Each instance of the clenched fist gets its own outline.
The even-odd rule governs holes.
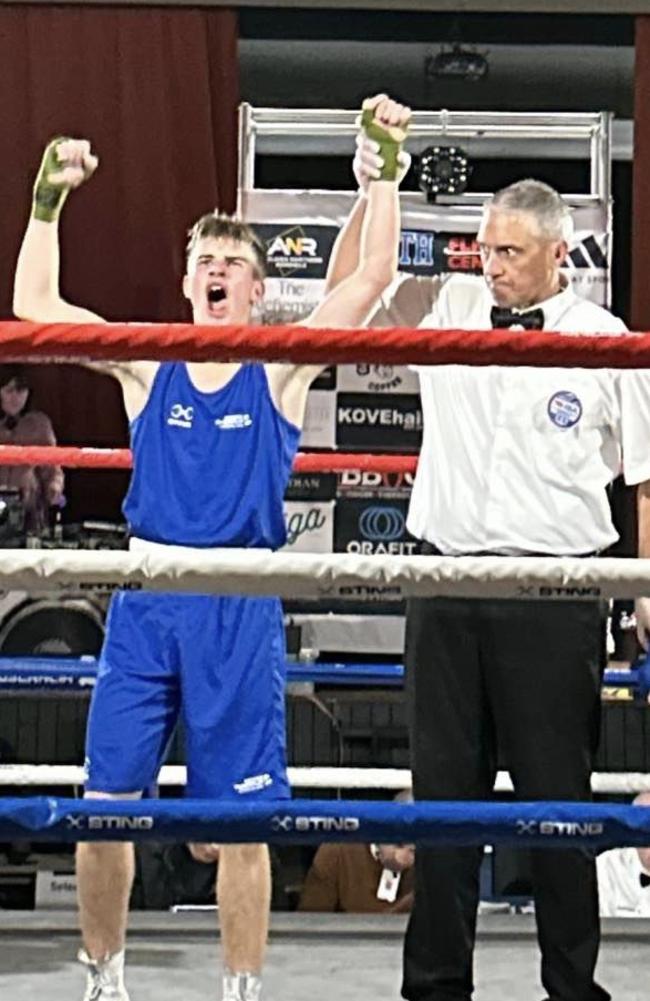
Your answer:
[[[405,140],[411,116],[411,109],[391,99],[387,95],[379,94],[364,101],[360,123],[361,130],[357,138],[357,150],[353,163],[354,174],[361,190],[365,190],[370,181],[379,179],[394,180],[399,184],[410,167],[411,157],[401,147]]]
[[[35,183],[33,211],[35,218],[47,222],[52,222],[57,219],[68,192],[78,187],[93,174],[98,164],[98,159],[91,151],[89,140],[59,137],[52,140],[46,147]]]

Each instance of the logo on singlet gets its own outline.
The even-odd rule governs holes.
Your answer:
[[[252,425],[252,419],[249,413],[241,413],[237,414],[228,414],[215,419],[214,424],[221,430],[234,430],[246,428]]]
[[[172,405],[167,421],[168,425],[186,428],[192,428],[194,414],[192,406],[184,406],[180,403],[176,403]]]

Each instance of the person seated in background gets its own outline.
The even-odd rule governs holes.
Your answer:
[[[29,382],[27,365],[0,365],[0,445],[56,445],[56,437],[49,417],[41,411],[30,409],[31,386]],[[63,499],[64,477],[62,467],[55,465],[23,466],[0,466],[0,492],[15,492],[20,498],[24,513],[24,530],[29,533],[39,534],[49,524],[49,507],[62,505]]]
[[[319,846],[306,877],[298,905],[298,911],[309,911],[359,913],[407,913],[411,909],[413,893],[413,872],[415,849],[412,844],[326,843]],[[404,789],[395,796],[396,803],[412,802],[413,797],[410,789]]]
[[[413,845],[394,844],[326,843],[319,846],[305,880],[298,907],[299,911],[359,913],[406,913],[411,910],[413,891],[413,869],[415,850]]]
[[[627,847],[609,850],[602,853],[596,858],[600,913],[604,917],[650,917],[650,846],[642,848]],[[650,807],[650,792],[645,792],[638,795],[633,801],[634,805]]]
[[[214,905],[217,853],[210,858],[194,851],[195,845],[178,843],[142,842],[137,844],[135,852],[135,872],[130,898],[130,908],[134,910],[168,910],[178,905],[204,907]]]
[[[135,849],[135,872],[130,899],[130,908],[134,910],[168,910],[178,906],[187,908],[216,909],[214,902],[220,851],[220,845],[213,843],[177,843],[139,842]],[[291,910],[290,903],[285,884],[281,854],[274,846],[270,846],[271,882],[271,909],[276,910]]]

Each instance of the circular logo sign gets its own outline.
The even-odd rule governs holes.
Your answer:
[[[363,537],[371,541],[384,542],[394,541],[402,535],[405,523],[404,515],[400,509],[392,507],[373,506],[364,509],[359,519],[359,529]]]
[[[550,419],[553,424],[562,429],[566,429],[575,426],[579,421],[582,415],[583,409],[580,399],[572,392],[567,390],[562,390],[553,394],[549,400],[547,407],[547,412]]]

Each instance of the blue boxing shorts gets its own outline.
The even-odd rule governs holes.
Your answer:
[[[132,793],[146,790],[156,781],[171,735],[179,718],[183,721],[188,776],[186,793],[189,797],[239,800],[289,798],[285,751],[285,647],[281,605],[277,598],[225,597],[196,595],[119,592],[112,600],[88,721],[86,757],[87,792]]]

